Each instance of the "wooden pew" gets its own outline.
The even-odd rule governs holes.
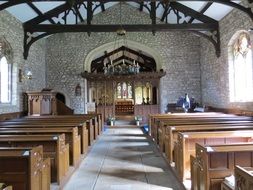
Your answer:
[[[166,128],[171,126],[184,125],[196,125],[215,124],[230,124],[237,125],[235,124],[243,125],[241,124],[248,125],[250,122],[252,126],[253,125],[253,121],[251,120],[231,120],[231,118],[228,119],[228,120],[221,118],[195,118],[194,120],[182,121],[183,120],[173,121],[161,121],[157,131],[157,141],[162,152],[163,151],[164,153],[164,141],[166,132]]]
[[[60,126],[58,125],[67,126],[65,125],[71,126],[75,126],[79,128],[80,134],[81,138],[83,135],[82,136],[84,129],[80,129],[84,127],[84,126],[88,127],[86,128],[88,131],[88,144],[91,145],[95,139],[97,135],[96,134],[98,130],[98,126],[97,125],[94,118],[89,117],[88,119],[74,117],[65,119],[65,118],[57,116],[53,117],[53,116],[44,117],[40,116],[41,117],[23,118],[18,119],[7,121],[9,122],[0,122],[0,126],[13,125],[20,125],[24,124],[26,125],[41,124],[43,123],[45,125],[55,125],[53,124]],[[83,154],[87,151],[84,151],[88,148],[83,145],[82,146],[82,152]],[[86,139],[82,138],[82,141],[86,141]],[[87,143],[83,143],[81,144],[85,144]]]
[[[203,113],[189,113],[171,114],[160,114],[150,115],[149,122],[149,126],[151,127],[150,134],[154,139],[155,137],[154,133],[156,133],[156,129],[160,122],[162,121],[166,122],[174,120],[174,121],[179,120],[183,122],[183,120],[187,120],[186,121],[190,119],[192,120],[200,118],[221,118],[227,120],[227,119],[234,120],[238,120],[236,119],[243,120],[252,120],[252,118],[250,117],[237,116],[235,115],[221,113],[211,112],[207,112]]]
[[[8,184],[12,184],[13,190],[50,190],[50,159],[48,158],[44,160],[43,157],[43,150],[41,145],[37,147],[29,148],[0,148],[0,181],[3,181]]]
[[[248,168],[246,167],[236,166],[235,171],[235,190],[246,190],[253,189],[253,169],[252,167]]]
[[[88,130],[86,126],[81,124],[79,125],[64,123],[58,123],[42,122],[38,122],[20,121],[16,121],[15,123],[13,122],[5,122],[0,124],[1,125],[3,125],[0,128],[2,127],[7,128],[48,128],[61,127],[63,128],[68,127],[66,128],[73,127],[78,127],[78,134],[80,135],[81,139],[81,154],[86,154],[88,150],[88,146],[89,142],[88,141],[89,139],[88,134]]]
[[[80,162],[81,151],[80,146],[80,137],[78,134],[78,127],[62,128],[58,127],[60,128],[0,128],[0,135],[12,135],[17,134],[15,135],[24,134],[31,134],[29,135],[38,134],[60,134],[64,133],[66,142],[67,143],[69,144],[70,161],[70,165],[77,166]]]
[[[1,135],[0,138],[0,147],[35,147],[39,145],[43,145],[43,152],[44,158],[50,158],[51,162],[51,182],[57,182],[60,186],[63,181],[64,176],[67,174],[69,167],[69,144],[65,145],[65,134],[57,135],[43,135],[39,134],[41,135]]]
[[[159,121],[159,125],[154,127],[156,128],[154,129],[153,130],[153,137],[154,139],[158,144],[163,142],[164,138],[163,134],[165,134],[166,127],[168,126],[187,125],[194,125],[213,124],[240,124],[244,123],[245,125],[251,123],[253,123],[253,121],[249,120],[229,120],[231,119],[226,120],[218,118],[207,119],[205,118],[197,118],[199,119],[191,120],[179,120],[175,121],[167,120],[163,120]],[[161,144],[160,146],[162,146]]]
[[[202,132],[204,131],[198,132],[179,132],[178,135],[178,140],[174,147],[175,157],[175,167],[181,180],[183,181],[186,179],[190,179],[190,155],[195,155],[195,143],[198,143],[202,145],[207,145],[226,144],[233,143],[248,142],[252,142],[253,140],[253,130],[251,131],[208,131]]]
[[[253,143],[241,143],[237,144],[215,145],[207,145],[203,146],[196,143],[196,158],[191,157],[191,162],[192,190],[221,190],[221,184],[225,177],[227,177],[233,174],[236,165],[239,165],[243,167],[253,167]]]
[[[39,118],[56,118],[54,117],[58,118],[69,119],[69,118],[76,119],[84,119],[86,120],[93,119],[96,121],[94,122],[93,120],[93,125],[96,122],[98,126],[98,134],[101,134],[103,130],[103,121],[104,123],[103,119],[102,114],[96,113],[92,114],[80,114],[68,115],[60,116],[62,115],[58,115],[50,116],[52,115],[46,116],[39,116]],[[29,117],[24,117],[27,118],[38,118],[38,116],[27,116]]]
[[[4,183],[0,183],[0,190],[12,190],[12,186],[8,185],[7,185]]]
[[[206,113],[194,113],[190,114],[186,113],[188,114],[183,114],[177,115],[173,114],[157,115],[150,120],[154,120],[153,121],[151,125],[151,135],[154,139],[158,140],[156,138],[158,127],[160,126],[160,122],[170,123],[171,124],[181,122],[181,124],[187,123],[190,121],[203,120],[209,120],[218,119],[219,121],[223,120],[223,121],[227,120],[232,121],[243,121],[241,120],[248,121],[252,121],[252,118],[250,117],[246,117],[233,115],[227,114],[222,114],[210,113],[212,114]]]
[[[251,167],[243,167],[237,166],[235,167],[234,176],[234,185],[226,181],[226,180],[222,182],[221,186],[221,190],[249,190],[253,189],[253,168]]]
[[[170,164],[171,163],[174,161],[173,153],[174,151],[174,146],[178,139],[178,133],[181,132],[191,132],[210,131],[225,131],[244,130],[253,130],[253,124],[249,125],[249,124],[246,126],[242,124],[242,125],[235,123],[237,124],[222,124],[224,123],[218,124],[209,124],[201,123],[201,125],[189,125],[169,126],[166,127],[165,144],[165,154]]]
[[[81,123],[83,123],[87,121],[91,122],[92,126],[93,125],[94,134],[94,138],[95,140],[100,133],[101,135],[102,129],[102,122],[101,115],[99,114],[79,114],[81,115],[74,114],[76,115],[71,115],[61,116],[57,115],[51,116],[32,116],[21,118],[23,120],[30,120],[28,121],[34,120],[39,121],[37,120],[42,120],[49,119],[53,121],[59,121],[63,120],[66,122],[77,121]],[[11,120],[14,121],[16,120]]]

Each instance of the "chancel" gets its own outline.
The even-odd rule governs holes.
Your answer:
[[[90,190],[95,189],[122,190],[141,189],[158,190],[253,190],[253,143],[253,0],[140,0],[136,1],[132,0],[24,0],[20,1],[8,0],[0,0],[0,190]]]

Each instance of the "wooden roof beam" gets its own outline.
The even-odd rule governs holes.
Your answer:
[[[38,16],[24,23],[23,24],[25,28],[28,25],[36,25],[41,23],[48,19],[53,17],[56,16],[57,16],[61,13],[69,9],[70,7],[68,3],[65,3],[65,4],[58,6],[55,8],[45,13],[41,16]]]
[[[49,24],[29,25],[24,25],[24,28],[32,33],[35,32],[61,33],[66,32],[114,32],[118,30],[119,28],[123,28],[128,32],[139,32],[137,31],[146,32],[152,32],[153,30],[160,31],[176,31],[195,30],[206,31],[215,30],[219,27],[217,22],[213,23],[202,23],[190,24],[186,23],[180,24],[160,24],[152,25],[148,24],[130,25],[118,25],[120,24],[114,25],[85,25],[81,24],[71,25],[53,25]]]
[[[139,11],[143,11],[144,3],[145,2],[140,2],[140,4]]]
[[[170,3],[170,1],[167,1],[165,4],[165,6],[163,14],[161,18],[161,20],[163,23],[166,17],[167,17]]]
[[[200,12],[201,14],[205,14],[203,13],[208,10],[208,8],[214,3],[210,2],[206,2],[208,3],[204,6]],[[195,20],[192,16],[191,19],[187,22],[190,23],[191,23]]]
[[[33,3],[29,2],[26,3],[40,16],[43,16],[43,14]],[[56,24],[52,18],[49,18],[48,21],[52,24]]]
[[[102,2],[100,3],[102,12],[106,11],[105,10],[105,7],[104,2]]]
[[[214,23],[218,24],[218,21],[207,16],[192,9],[180,3],[176,2],[172,2],[171,1],[170,6],[173,8],[188,16],[190,16],[204,23]]]
[[[76,13],[76,14],[82,23],[83,21],[84,23],[84,19],[81,14],[76,4],[74,8]]]

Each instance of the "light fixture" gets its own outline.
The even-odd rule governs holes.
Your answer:
[[[130,63],[128,59],[125,59],[126,53],[127,43],[126,34],[126,30],[123,28],[122,23],[122,19],[121,21],[122,16],[121,1],[120,4],[120,13],[119,17],[120,23],[120,27],[116,32],[116,36],[114,41],[113,50],[114,51],[118,51],[117,53],[115,52],[109,58],[109,64],[105,59],[103,70],[104,68],[104,74],[111,75],[134,74],[135,74],[139,73],[140,67],[139,65],[134,58],[130,58],[134,60],[131,62]],[[122,48],[122,50],[119,50],[119,48]],[[122,57],[122,59],[119,58]]]
[[[19,82],[22,82],[24,80],[28,80],[26,79],[31,80],[32,78],[32,74],[31,70],[25,70],[23,73],[22,69],[19,69]]]

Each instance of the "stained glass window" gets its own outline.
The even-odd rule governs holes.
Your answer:
[[[250,44],[250,36],[245,32],[244,32],[240,34],[240,35],[235,41],[235,42],[233,46],[233,59],[232,66],[230,72],[230,93],[231,101],[238,102],[245,102],[252,101],[253,99],[253,90],[252,59],[253,59],[252,54],[252,48]]]
[[[121,88],[121,83],[118,83],[117,86],[117,98],[121,99],[120,98],[122,97]]]
[[[125,82],[123,82],[122,87],[122,96],[123,98],[127,98],[128,97],[127,94],[127,86]]]
[[[127,86],[128,90],[128,98],[132,99],[132,86],[129,82],[128,84],[128,88]]]
[[[133,94],[132,89],[132,85],[131,83],[121,82],[122,83],[118,83],[117,86],[117,98],[120,99],[132,99],[133,95],[131,94]]]

